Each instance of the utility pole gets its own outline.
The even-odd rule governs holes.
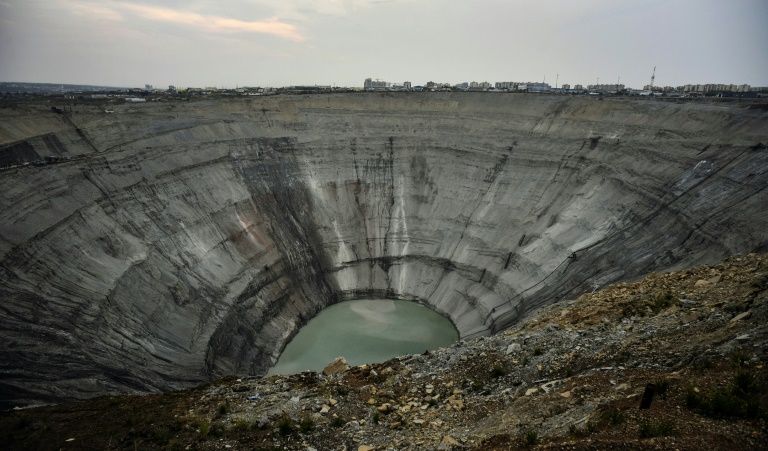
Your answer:
[[[559,77],[559,73],[556,74],[556,78],[555,89],[559,88],[558,87]]]

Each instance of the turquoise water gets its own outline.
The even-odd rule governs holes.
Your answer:
[[[430,309],[414,302],[375,299],[347,301],[326,308],[304,326],[285,348],[276,365],[270,370],[270,374],[289,374],[309,370],[320,371],[337,356],[344,356],[350,365],[381,362],[397,356],[420,353],[426,350],[450,345],[458,340],[458,334],[451,321]]]

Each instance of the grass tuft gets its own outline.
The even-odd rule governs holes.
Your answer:
[[[315,424],[313,420],[310,416],[304,416],[301,420],[299,424],[299,428],[302,433],[308,433],[313,431],[315,427]]]
[[[344,426],[345,422],[342,418],[338,417],[333,417],[331,421],[330,420],[330,425],[334,428],[339,428],[343,426]]]
[[[506,368],[504,366],[500,365],[496,365],[491,369],[490,373],[493,378],[497,378],[505,376],[508,372]]]
[[[536,445],[539,441],[538,433],[534,430],[528,430],[523,433],[522,441],[525,446],[532,446]]]
[[[675,434],[675,430],[672,424],[663,420],[644,420],[640,422],[639,433],[640,438],[648,438],[668,436]]]
[[[699,393],[690,387],[686,393],[685,403],[688,408],[700,411],[704,415],[715,418],[761,418],[766,416],[766,408],[761,403],[765,389],[764,385],[752,374],[743,371],[738,373],[727,387],[718,387],[706,393]]]
[[[216,412],[216,417],[218,418],[222,417],[227,414],[230,410],[230,407],[228,402],[224,402],[217,407]]]
[[[623,412],[616,408],[610,408],[601,413],[601,418],[602,422],[615,426],[624,423],[626,418]]]
[[[288,415],[284,415],[277,421],[277,425],[278,433],[283,436],[287,436],[293,434],[295,429],[292,419]]]

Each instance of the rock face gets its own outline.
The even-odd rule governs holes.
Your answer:
[[[735,253],[766,248],[768,236],[768,111],[742,104],[675,103],[635,100],[533,95],[441,94],[355,94],[196,101],[117,106],[114,115],[84,104],[63,115],[49,110],[50,104],[3,105],[0,112],[0,242],[0,372],[0,395],[5,405],[125,391],[155,391],[183,387],[225,374],[264,374],[299,327],[325,306],[344,299],[376,297],[417,300],[450,317],[463,337],[490,334],[513,324],[533,309],[618,280],[634,278],[646,272],[712,262]]]

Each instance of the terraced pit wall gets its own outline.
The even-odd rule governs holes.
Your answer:
[[[117,105],[111,115],[96,105],[79,104],[62,114],[43,102],[0,106],[0,252],[0,397],[4,406],[85,397],[111,392],[150,392],[185,387],[226,374],[265,374],[293,333],[321,309],[340,300],[373,297],[416,300],[451,318],[463,338],[491,334],[515,323],[537,307],[643,274],[718,261],[727,255],[764,248],[768,242],[768,110],[748,104],[670,103],[657,101],[515,94],[457,93],[404,93],[265,97]]]

